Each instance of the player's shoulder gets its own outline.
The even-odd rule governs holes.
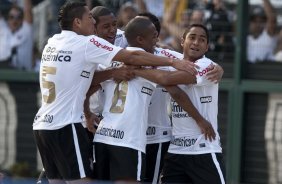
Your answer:
[[[195,60],[195,64],[210,64],[213,63],[211,64],[215,63],[210,59],[204,56],[203,57],[199,59],[196,61]]]
[[[155,47],[155,55],[167,57],[175,59],[181,59],[183,58],[183,54],[180,53],[172,50],[159,47]]]

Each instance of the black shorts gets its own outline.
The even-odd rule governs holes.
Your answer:
[[[106,180],[117,181],[121,180],[126,181],[143,181],[144,177],[145,165],[145,154],[140,151],[133,149],[125,147],[111,145],[100,143],[94,142],[95,149],[95,153],[94,174],[94,178],[98,180]]]
[[[46,175],[48,179],[62,179],[67,181],[70,180],[75,180],[87,177],[92,178],[93,172],[93,161],[91,152],[92,148],[91,142],[90,142],[86,131],[80,122],[75,124],[71,124],[57,130],[35,130],[33,131],[36,143],[40,153],[43,165]]]
[[[225,184],[225,170],[223,164],[222,157],[222,153],[213,153],[194,155],[190,155],[174,154],[168,153],[165,158],[164,164],[163,171],[161,175],[161,183],[175,183],[198,184],[205,184],[209,183],[214,184]]]
[[[160,171],[162,170],[163,166],[163,160],[165,155],[166,155],[170,142],[162,142],[164,143],[147,144],[146,147],[146,169],[144,182],[149,182],[153,184],[159,183],[159,179]]]

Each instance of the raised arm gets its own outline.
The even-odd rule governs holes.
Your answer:
[[[266,28],[269,35],[274,35],[276,31],[277,22],[276,18],[277,20],[277,15],[275,10],[269,0],[263,0],[263,4],[264,10],[266,14],[267,19]]]
[[[24,5],[23,9],[24,13],[24,21],[25,21],[30,24],[34,23],[33,22],[32,6],[31,0],[24,0]]]
[[[210,122],[209,122],[201,116],[201,115],[195,107],[186,93],[176,86],[165,86],[165,89],[169,92],[171,96],[183,109],[185,111],[194,119],[200,128],[202,133],[205,135],[205,138],[210,140],[211,141],[215,139],[216,135],[214,130]]]
[[[128,65],[147,66],[171,66],[179,70],[186,71],[194,75],[198,74],[197,73],[196,68],[195,70],[196,65],[189,61],[183,60],[179,62],[177,59],[173,59],[165,57],[158,56],[148,53],[144,51],[131,51],[123,49],[122,49],[114,56],[113,60],[122,62]]]

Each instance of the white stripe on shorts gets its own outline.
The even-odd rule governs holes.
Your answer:
[[[158,182],[159,172],[161,159],[162,149],[162,143],[159,143],[159,145],[156,159],[155,166],[154,174],[152,184],[157,184]]]
[[[219,174],[220,178],[222,184],[225,184],[224,176],[223,175],[220,165],[218,161],[215,153],[211,153],[213,161],[216,167]]]
[[[80,176],[82,178],[86,177],[86,176],[83,164],[81,155],[78,141],[76,130],[74,124],[72,124],[73,136],[75,148],[77,159],[78,164],[79,168]]]
[[[138,151],[138,157],[137,172],[137,181],[141,181],[141,177],[142,165],[142,152],[140,151]]]

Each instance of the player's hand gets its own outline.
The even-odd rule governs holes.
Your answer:
[[[221,66],[217,65],[215,65],[215,66],[212,70],[207,73],[207,76],[208,80],[212,81],[210,82],[218,83],[222,78],[224,72]]]
[[[204,119],[202,120],[197,122],[198,126],[200,127],[201,131],[204,135],[206,140],[209,139],[211,141],[215,140],[216,134],[211,124],[211,123]]]
[[[100,121],[100,119],[93,113],[88,114],[86,117],[85,115],[86,120],[86,124],[87,128],[90,132],[95,133],[98,125],[99,125]]]
[[[192,62],[191,62],[187,60],[174,60],[173,63],[173,65],[172,65],[175,69],[185,71],[190,73],[190,74],[195,76],[196,74],[197,76],[197,70],[195,69],[200,67],[198,66]]]
[[[129,66],[123,65],[125,66],[120,67],[115,69],[113,73],[113,77],[116,82],[123,81],[128,81],[135,77],[135,75],[132,68]]]

